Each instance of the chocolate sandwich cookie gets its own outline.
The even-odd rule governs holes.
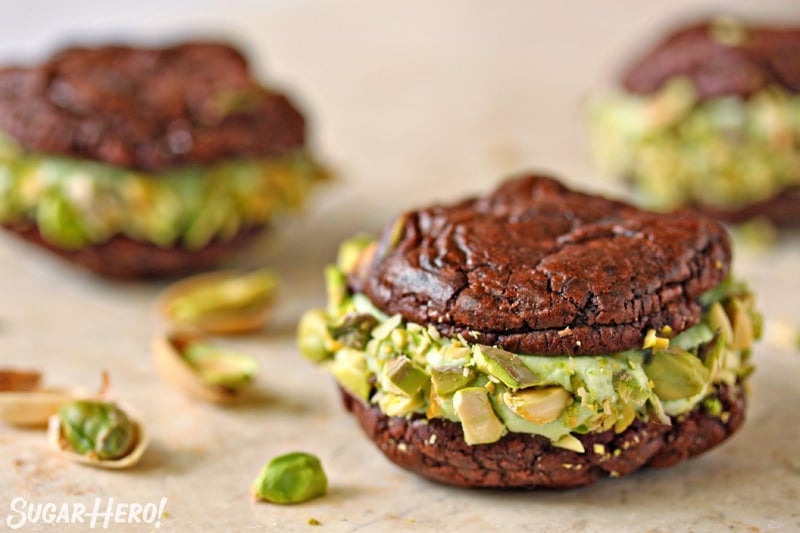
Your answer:
[[[247,241],[277,215],[300,206],[311,185],[326,176],[305,147],[305,120],[296,106],[284,95],[255,81],[242,54],[223,43],[193,42],[162,48],[141,48],[115,45],[96,48],[73,48],[60,51],[38,66],[0,68],[0,224],[20,235],[98,273],[121,277],[161,276],[208,268],[217,262],[227,250]]]
[[[492,487],[563,488],[584,485],[604,476],[617,477],[647,466],[668,466],[718,445],[740,427],[744,414],[743,382],[752,369],[749,359],[752,342],[760,336],[761,320],[747,286],[730,276],[731,251],[727,233],[717,222],[692,212],[653,213],[619,202],[570,190],[553,179],[531,175],[507,181],[487,196],[408,212],[393,220],[377,239],[358,237],[342,244],[336,266],[327,268],[328,308],[306,312],[298,326],[298,342],[303,355],[330,370],[341,388],[346,408],[356,416],[366,433],[393,462],[430,478],[461,486]]]
[[[689,205],[726,222],[738,223],[762,216],[777,226],[800,225],[800,120],[800,29],[749,25],[729,18],[721,18],[678,29],[646,52],[621,76],[621,93],[598,100],[592,110],[592,142],[599,167],[630,180],[646,205],[663,209]]]

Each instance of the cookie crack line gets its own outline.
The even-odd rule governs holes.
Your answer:
[[[181,166],[206,165],[233,158],[261,158],[279,155],[303,148],[305,141],[305,121],[299,110],[285,95],[261,85],[253,78],[244,58],[229,45],[212,42],[189,42],[165,48],[138,48],[116,45],[93,48],[65,49],[37,66],[0,68],[0,130],[27,151],[94,160],[116,166],[154,173]]]
[[[443,335],[460,334],[519,353],[592,355],[622,351],[638,346],[645,329],[668,326],[677,333],[696,323],[702,311],[696,298],[719,283],[728,275],[731,253],[724,227],[704,217],[687,212],[664,215],[643,211],[622,203],[572,191],[549,178],[532,175],[512,180],[482,200],[437,207],[404,215],[400,231],[384,232],[374,261],[362,272],[351,276],[350,285],[366,295],[378,309],[389,315],[400,314],[406,321],[434,325]],[[573,330],[571,336],[558,335],[566,328]]]

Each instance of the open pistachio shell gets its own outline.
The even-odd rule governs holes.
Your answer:
[[[62,405],[76,399],[85,397],[85,393],[79,389],[59,388],[41,388],[32,390],[14,391],[0,391],[0,420],[9,424],[28,427],[45,427],[48,423],[48,419],[57,412]]]
[[[124,456],[113,459],[101,459],[91,454],[85,455],[77,452],[70,445],[65,435],[61,420],[58,414],[54,414],[49,418],[48,427],[48,442],[55,451],[64,457],[72,461],[100,468],[113,469],[121,469],[128,468],[139,462],[149,443],[149,435],[138,414],[127,405],[115,403],[129,418],[134,431],[134,440],[130,449]]]
[[[157,302],[157,309],[173,331],[202,332],[216,334],[230,334],[255,330],[262,326],[268,315],[277,286],[277,280],[274,274],[266,270],[259,270],[254,272],[220,271],[192,276],[173,284],[163,291]]]
[[[40,387],[42,376],[40,372],[35,370],[21,370],[9,368],[0,368],[0,392],[5,391],[27,391],[34,390]]]
[[[257,365],[252,358],[236,353],[228,353],[221,349],[218,355],[208,354],[201,366],[187,358],[186,348],[196,340],[179,336],[159,336],[153,340],[152,353],[157,370],[164,380],[190,396],[214,403],[228,403],[234,401],[252,381],[257,371]]]

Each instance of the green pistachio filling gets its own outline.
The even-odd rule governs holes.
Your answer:
[[[774,196],[787,187],[800,185],[800,97],[777,87],[764,89],[746,99],[728,95],[700,102],[691,82],[684,78],[675,78],[653,95],[616,94],[597,101],[591,110],[591,132],[593,155],[601,170],[628,178],[634,183],[643,202],[654,208],[670,209],[680,205],[701,204],[723,209],[731,209]]]
[[[343,265],[327,267],[326,278],[329,300],[327,309],[308,310],[298,325],[298,343],[303,355],[328,369],[342,387],[365,402],[377,405],[388,416],[422,416],[460,422],[469,445],[498,441],[507,431],[542,435],[558,446],[582,452],[582,445],[573,435],[612,429],[620,433],[637,418],[670,423],[670,418],[690,411],[703,402],[713,402],[718,383],[732,384],[752,371],[748,362],[752,341],[760,336],[761,316],[754,309],[752,296],[743,284],[729,279],[700,297],[704,316],[695,326],[674,336],[669,329],[648,332],[642,348],[598,356],[548,356],[515,354],[499,348],[471,343],[462,336],[446,338],[433,327],[403,321],[400,315],[387,316],[373,306],[366,296],[347,290]],[[342,250],[365,246],[363,240],[344,243]]]
[[[44,239],[62,248],[75,249],[91,244],[99,244],[119,235],[165,247],[177,246],[199,250],[213,240],[228,240],[242,229],[263,225],[276,215],[300,207],[313,183],[325,177],[325,171],[302,150],[278,157],[259,159],[235,159],[208,166],[190,166],[166,170],[157,175],[135,170],[116,167],[93,161],[27,152],[0,132],[0,224],[28,220],[36,224]]]

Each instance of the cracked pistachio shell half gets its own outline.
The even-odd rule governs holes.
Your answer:
[[[25,427],[47,427],[49,417],[56,413],[63,404],[80,398],[86,395],[83,390],[76,388],[68,388],[46,387],[41,386],[41,374],[36,371],[24,371],[8,369],[0,369],[0,420],[11,425]]]
[[[238,398],[246,388],[252,384],[258,371],[257,362],[249,356],[201,339],[177,335],[156,337],[153,342],[152,353],[157,371],[165,381],[192,397],[214,403],[229,403]]]
[[[262,326],[266,320],[278,286],[277,277],[270,270],[263,269],[247,273],[234,271],[219,271],[188,277],[166,288],[158,298],[157,309],[172,331],[201,332],[215,334],[232,334],[256,330]]]

